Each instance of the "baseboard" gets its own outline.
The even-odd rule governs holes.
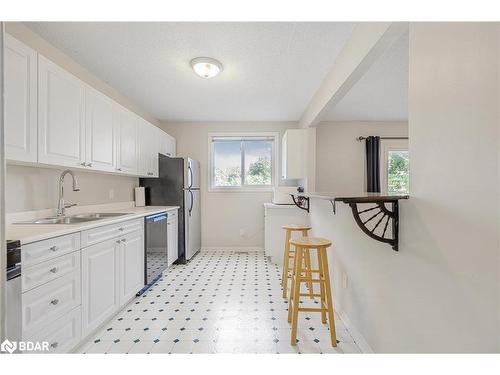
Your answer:
[[[348,316],[344,311],[340,310],[336,310],[337,313],[347,329],[360,349],[362,353],[375,353],[366,340],[356,327],[352,323]]]
[[[243,251],[260,252],[264,252],[264,249],[260,247],[233,247],[221,246],[218,246],[214,247],[203,247],[202,246],[201,251]]]

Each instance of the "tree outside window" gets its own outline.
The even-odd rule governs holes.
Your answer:
[[[388,153],[388,170],[387,176],[388,192],[398,194],[409,194],[409,155],[408,151],[404,150],[394,151],[396,150],[389,150]]]

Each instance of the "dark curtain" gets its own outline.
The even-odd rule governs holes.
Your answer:
[[[370,136],[366,138],[366,156],[367,186],[367,192],[380,192],[380,136]]]

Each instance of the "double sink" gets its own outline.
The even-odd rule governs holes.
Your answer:
[[[47,218],[38,219],[30,221],[17,223],[15,224],[73,224],[99,220],[107,218],[128,215],[128,213],[87,213],[83,214],[79,214],[68,216],[53,217]]]

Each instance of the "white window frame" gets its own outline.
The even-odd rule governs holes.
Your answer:
[[[380,163],[381,161],[380,170],[380,175],[381,191],[384,195],[388,193],[388,161],[389,151],[409,151],[408,144],[408,140],[403,139],[391,140],[385,140],[381,139],[381,148]],[[409,189],[411,185],[411,181],[409,182]]]
[[[279,132],[217,132],[208,134],[208,192],[267,192],[272,191],[279,181],[278,176],[278,157],[279,147],[278,143],[279,139]],[[214,149],[212,140],[219,137],[239,137],[243,138],[248,137],[262,137],[273,138],[272,147],[272,163],[271,185],[264,185],[260,186],[254,185],[246,185],[231,187],[232,186],[222,187],[214,186]],[[244,161],[242,161],[242,166],[244,166]],[[244,174],[244,170],[242,170],[242,174]]]

